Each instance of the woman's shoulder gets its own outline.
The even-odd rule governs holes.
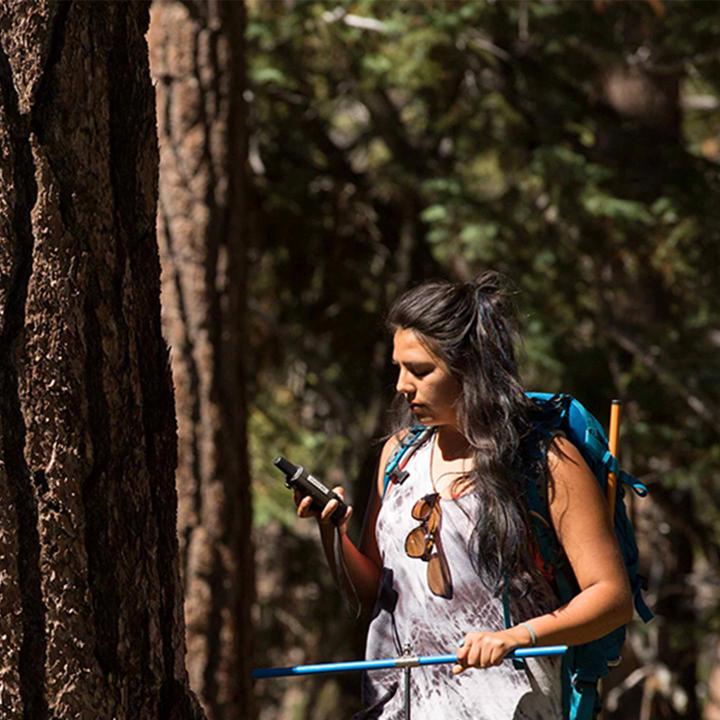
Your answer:
[[[383,467],[392,456],[394,452],[400,448],[403,444],[415,445],[417,442],[417,448],[425,444],[432,436],[436,428],[428,426],[415,425],[417,426],[403,428],[395,432],[385,440],[381,453],[381,460],[385,461]]]
[[[384,490],[384,485],[385,469],[392,458],[394,454],[409,437],[411,432],[411,428],[403,428],[390,435],[385,441],[381,449],[378,473],[378,491],[382,497]]]
[[[548,450],[548,479],[549,501],[551,512],[555,514],[564,512],[569,508],[604,507],[604,500],[600,486],[591,470],[584,459],[579,449],[565,436],[559,436],[554,438]]]
[[[563,431],[556,431],[552,436],[548,445],[547,458],[549,471],[553,473],[562,467],[565,468],[577,465],[586,465],[579,450],[567,437]]]
[[[384,469],[394,452],[400,447],[402,443],[408,436],[409,432],[409,428],[404,428],[395,432],[386,439],[381,450],[380,461],[381,470],[384,474]]]

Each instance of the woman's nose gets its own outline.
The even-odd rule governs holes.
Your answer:
[[[396,389],[398,393],[408,396],[414,393],[414,387],[410,381],[408,374],[405,370],[401,369],[398,374],[398,378],[396,384]]]

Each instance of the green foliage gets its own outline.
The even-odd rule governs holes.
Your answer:
[[[253,505],[256,526],[262,527],[274,520],[291,527],[297,520],[291,500],[292,493],[285,485],[282,475],[272,463],[278,455],[285,455],[295,464],[310,468],[331,468],[338,464],[348,440],[338,433],[303,428],[299,417],[292,422],[295,409],[292,394],[285,386],[275,386],[259,393],[252,408],[248,425],[249,447],[252,464],[251,471],[253,479]]]
[[[716,2],[679,1],[670,3],[616,2],[345,1],[331,4],[309,0],[295,3],[254,3],[248,21],[251,146],[258,200],[256,243],[251,258],[254,402],[251,430],[259,524],[275,518],[293,522],[286,490],[266,482],[275,445],[319,472],[344,481],[361,500],[370,488],[375,447],[368,441],[381,435],[393,380],[381,317],[390,300],[404,287],[431,275],[465,279],[489,265],[509,274],[518,286],[518,302],[525,322],[524,375],[530,388],[572,391],[603,419],[611,396],[630,398],[622,443],[631,449],[632,469],[649,481],[678,548],[687,540],[718,577],[720,476],[718,329],[720,273],[720,99]],[[702,547],[671,514],[679,498],[695,509]],[[689,617],[710,627],[718,618],[711,612]],[[682,572],[669,560],[663,572]]]

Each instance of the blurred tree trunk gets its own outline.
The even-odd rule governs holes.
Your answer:
[[[662,558],[662,581],[655,610],[655,658],[645,658],[655,669],[644,679],[639,715],[634,709],[629,712],[627,699],[621,700],[617,717],[668,718],[700,717],[697,693],[698,634],[687,631],[697,625],[698,615],[690,580],[694,571],[693,543],[684,522],[695,515],[690,491],[677,488],[671,491],[658,486],[651,488],[656,507],[639,502],[636,509],[640,520],[655,536],[649,541],[641,539],[641,544],[654,547],[644,558]],[[598,151],[623,169],[624,192],[626,196],[649,202],[661,196],[681,144],[680,73],[678,69],[654,73],[639,67],[617,66],[603,71],[601,82],[604,100],[614,113],[607,115],[598,135]],[[632,297],[635,326],[672,326],[669,294],[657,269],[650,260],[653,244],[651,239],[638,238],[636,251],[642,262],[638,275],[639,281]],[[607,285],[599,302],[610,322],[603,324],[618,353],[627,352],[641,362],[648,363],[638,345],[627,340],[633,334],[617,294],[602,280],[613,276],[611,266],[619,261],[612,255],[598,277],[598,288]],[[661,521],[652,523],[642,516],[660,512]],[[656,173],[657,164],[663,164],[668,172]],[[657,528],[667,525],[667,534],[661,535]]]
[[[704,720],[720,720],[720,640],[716,637],[714,640],[714,644],[708,681],[708,694],[703,716]]]
[[[244,116],[244,5],[240,2],[168,2],[153,4],[150,35],[151,65],[156,84],[160,146],[160,195],[158,225],[163,273],[163,324],[171,348],[179,427],[179,529],[184,585],[190,682],[211,719],[249,718],[252,714],[249,675],[250,651],[250,608],[253,597],[253,559],[251,543],[251,509],[246,441],[244,357],[246,345],[245,312],[245,188],[246,136]]]
[[[0,6],[0,542],[0,714],[3,719],[89,718],[114,719],[199,718],[203,715],[189,689],[184,664],[184,634],[176,532],[175,419],[167,350],[160,331],[159,266],[155,235],[157,157],[154,100],[147,60],[148,7],[138,3],[54,3],[29,0]]]

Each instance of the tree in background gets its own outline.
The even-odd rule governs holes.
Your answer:
[[[260,210],[251,263],[252,400],[250,421],[261,553],[258,586],[263,606],[259,628],[268,662],[292,650],[300,660],[360,653],[362,632],[323,611],[320,623],[315,614],[333,592],[315,554],[309,563],[305,527],[295,527],[269,463],[268,445],[283,446],[330,480],[355,478],[355,500],[366,494],[374,457],[366,450],[381,433],[384,408],[392,395],[392,376],[379,316],[390,298],[409,283],[436,274],[462,279],[489,265],[514,277],[526,320],[525,377],[529,388],[571,391],[603,418],[613,395],[629,398],[622,446],[626,464],[652,486],[648,511],[638,516],[656,621],[631,633],[627,666],[606,688],[609,718],[698,717],[719,616],[715,587],[720,577],[718,522],[718,341],[717,337],[720,209],[717,204],[720,118],[717,79],[720,75],[715,2],[596,2],[592,3],[342,2],[251,5],[248,29],[251,101],[250,158]],[[355,701],[353,680],[326,680],[263,688],[264,702],[284,703],[284,716],[296,692],[295,717],[323,717]],[[265,538],[274,538],[290,562],[280,571]]]
[[[181,587],[177,563],[175,467],[176,461],[175,419],[167,349],[160,332],[159,267],[155,238],[157,156],[154,100],[147,60],[147,6],[135,3],[58,3],[29,1],[3,4],[0,10],[0,502],[0,628],[3,652],[0,668],[0,714],[7,719],[86,718],[202,718],[202,714],[188,687],[185,669]]]
[[[253,598],[253,558],[251,540],[251,514],[245,428],[245,369],[247,346],[245,321],[246,161],[244,90],[244,5],[240,2],[157,2],[153,4],[149,38],[152,70],[157,93],[160,170],[158,232],[163,273],[163,328],[170,346],[178,417],[179,460],[177,478],[179,498],[178,526],[183,577],[190,683],[212,720],[245,720],[252,717],[250,682],[250,609]]]

